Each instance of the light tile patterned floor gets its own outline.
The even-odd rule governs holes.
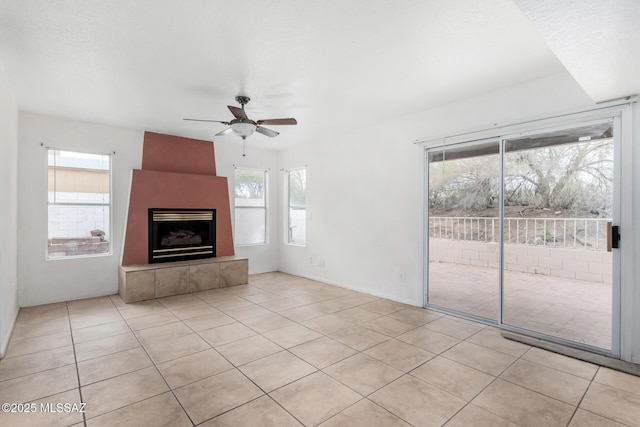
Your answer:
[[[416,308],[281,273],[251,275],[249,285],[165,298],[134,304],[124,304],[118,295],[22,309],[5,358],[0,363],[0,402],[36,403],[37,413],[0,413],[0,425],[13,426],[280,426],[492,426],[640,426],[640,378],[632,376],[503,339],[495,328],[427,310]],[[75,403],[86,402],[86,413],[68,412],[42,413],[40,404]]]
[[[569,278],[512,271],[504,271],[504,323],[557,337],[606,349],[611,349],[612,319],[612,284],[596,283]],[[490,319],[497,319],[498,313],[499,284],[498,270],[494,268],[465,265],[451,263],[431,262],[429,266],[429,298],[430,304]]]

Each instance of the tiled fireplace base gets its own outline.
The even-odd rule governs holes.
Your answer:
[[[248,259],[234,256],[188,261],[144,265],[120,266],[118,288],[120,297],[127,303],[174,295],[239,285],[248,284]]]

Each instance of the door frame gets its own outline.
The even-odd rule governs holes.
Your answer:
[[[627,359],[631,351],[628,342],[622,337],[631,334],[631,325],[623,320],[631,319],[631,298],[623,299],[623,295],[632,291],[621,286],[625,278],[631,287],[632,267],[633,260],[631,250],[632,243],[624,245],[621,238],[620,249],[613,249],[612,282],[612,321],[611,350],[605,349],[504,324],[503,319],[503,294],[504,280],[503,276],[504,248],[503,230],[504,220],[503,204],[504,148],[505,140],[510,137],[556,131],[601,122],[612,121],[614,142],[614,191],[613,198],[614,210],[612,218],[615,224],[619,224],[621,231],[631,230],[631,140],[631,103],[627,98],[626,102],[620,102],[592,110],[520,123],[495,129],[467,133],[423,142],[424,149],[423,234],[423,307],[467,318],[507,330],[599,354]],[[500,229],[499,269],[499,316],[497,321],[429,304],[429,208],[428,204],[429,184],[429,154],[452,146],[492,142],[499,141],[501,166],[500,175],[501,182],[499,215]],[[623,152],[629,154],[623,157]]]

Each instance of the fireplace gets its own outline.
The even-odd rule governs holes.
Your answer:
[[[215,257],[216,251],[215,245],[216,209],[173,209],[151,208],[148,210],[149,220],[149,263],[157,263]]]

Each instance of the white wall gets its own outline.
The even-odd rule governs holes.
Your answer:
[[[282,244],[280,250],[280,271],[312,278],[415,305],[422,305],[422,208],[422,148],[411,143],[412,137],[391,127],[379,127],[376,133],[366,130],[348,137],[309,145],[295,150],[281,152],[280,164],[285,170],[307,165],[307,235],[305,247]],[[282,201],[286,202],[285,185],[281,185]],[[287,215],[284,204],[281,207],[284,219]],[[281,232],[281,241],[286,242],[286,236]],[[282,175],[281,180],[285,182],[286,176]]]
[[[117,293],[117,274],[121,256],[122,241],[128,201],[131,169],[141,167],[143,132],[29,113],[20,112],[19,125],[18,170],[18,191],[20,195],[18,205],[18,233],[20,237],[18,244],[19,301],[21,306],[29,306]],[[113,226],[112,241],[113,255],[106,256],[53,260],[46,260],[47,224],[47,152],[42,145],[58,149],[104,154],[115,151],[112,164],[112,222]]]
[[[29,306],[117,293],[117,272],[121,257],[121,251],[129,194],[131,170],[141,168],[143,131],[126,129],[22,112],[20,116],[19,133],[19,206],[19,254],[18,269],[20,276],[20,306]],[[41,144],[54,148],[76,151],[98,153],[114,152],[112,169],[113,223],[112,244],[113,252],[112,256],[53,260],[45,260],[47,234],[47,205],[46,150]],[[242,144],[230,138],[215,144],[217,175],[229,177],[230,200],[233,205],[233,166],[270,169],[269,205],[277,209],[278,185],[277,151],[247,147],[247,157],[242,157]],[[269,223],[272,238],[267,245],[236,247],[236,255],[249,257],[250,274],[277,270],[278,262],[277,236],[278,220],[277,211],[272,211]]]
[[[236,255],[250,257],[250,274],[277,270],[312,278],[419,306],[423,305],[423,193],[424,149],[412,141],[448,135],[552,115],[594,105],[569,74],[555,76],[502,90],[365,128],[325,141],[310,141],[300,147],[279,152],[248,147],[246,157],[242,157],[242,143],[227,139],[216,142],[216,160],[218,175],[229,177],[229,195],[233,202],[233,166],[269,169],[270,239],[267,245],[236,247]],[[141,167],[142,132],[21,112],[19,123],[18,174],[18,210],[20,305],[25,306],[115,293],[131,169]],[[46,152],[41,145],[71,150],[103,152],[117,151],[113,164],[114,253],[111,257],[45,261],[46,233]],[[308,236],[305,248],[284,244],[284,176],[282,170],[307,165]],[[629,252],[634,264],[624,277],[634,277],[635,283],[624,283],[623,343],[625,359],[640,363],[640,326],[640,309],[640,292],[634,291],[640,284],[640,252],[633,246]],[[5,122],[15,121],[15,100],[0,90],[0,132],[6,132]],[[6,162],[4,154],[0,160],[3,177],[1,191],[8,192],[9,197],[0,197],[0,203],[11,208],[11,186],[4,185],[4,174],[11,174],[11,162]],[[12,243],[3,239],[0,248],[2,290],[9,289],[13,279],[5,280],[5,246]],[[633,195],[639,195],[640,173],[636,167],[633,173]],[[634,241],[640,241],[640,224],[631,227]],[[633,212],[640,213],[640,197],[634,197]],[[636,108],[634,128],[640,129],[640,114]],[[640,164],[640,149],[633,153],[634,164]],[[636,131],[634,145],[640,147],[640,134]],[[10,136],[0,142],[12,146]]]
[[[359,129],[351,134],[338,136],[332,141],[315,141],[298,148],[285,150],[280,155],[280,166],[286,169],[307,165],[307,181],[308,232],[306,248],[282,244],[280,250],[280,270],[321,280],[419,306],[423,306],[423,232],[424,148],[413,141],[450,135],[543,116],[590,105],[591,101],[567,73],[502,90],[405,117],[391,118],[380,125]]]
[[[268,186],[267,190],[268,204],[268,243],[261,245],[249,245],[235,246],[235,255],[249,258],[249,273],[254,274],[278,270],[278,239],[280,228],[278,204],[279,188],[278,152],[273,150],[267,150],[250,146],[246,147],[246,156],[242,157],[242,141],[234,135],[230,135],[215,141],[216,170],[218,175],[228,177],[232,223],[234,219],[234,166],[239,167],[263,170],[268,170]],[[253,138],[268,143],[264,136],[256,134]]]
[[[17,255],[17,188],[18,128],[18,112],[15,97],[10,87],[2,62],[0,61],[0,219],[0,359],[4,355],[19,308],[18,301]]]
[[[423,233],[424,149],[411,142],[436,138],[551,116],[590,107],[595,105],[567,72],[547,78],[508,88],[380,124],[326,141],[312,141],[301,147],[280,152],[280,167],[287,169],[307,165],[308,234],[306,247],[287,246],[281,238],[279,263],[281,271],[312,278],[419,306],[423,306]],[[640,108],[636,105],[633,118],[633,143],[623,155],[622,166],[626,189],[623,200],[632,200],[628,209],[623,206],[622,241],[624,248],[622,259],[621,358],[640,364],[640,248],[635,242],[640,242],[640,152]]]

